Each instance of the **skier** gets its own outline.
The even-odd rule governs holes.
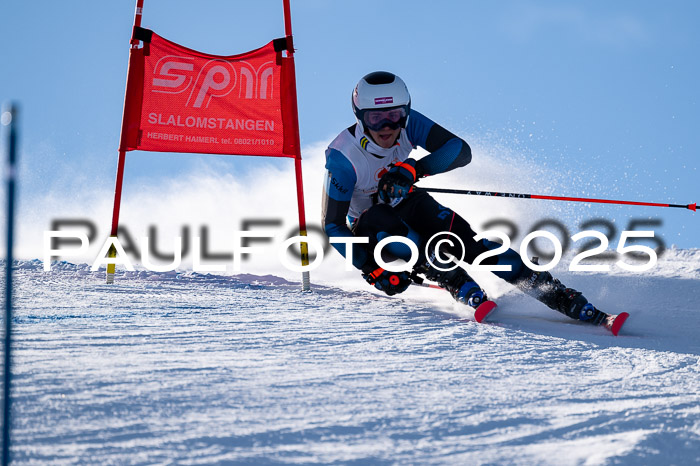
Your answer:
[[[488,240],[477,241],[473,239],[476,234],[466,220],[449,208],[441,205],[427,193],[414,185],[421,178],[447,172],[467,165],[472,157],[470,146],[465,141],[411,108],[411,98],[405,83],[397,76],[389,72],[380,71],[367,74],[359,81],[352,94],[352,106],[357,122],[339,134],[331,143],[326,152],[326,179],[324,184],[323,227],[329,237],[368,237],[369,244],[352,244],[352,262],[368,283],[389,295],[403,293],[413,281],[420,281],[424,277],[447,289],[456,300],[475,308],[488,299],[485,293],[462,267],[446,271],[447,266],[436,267],[433,253],[427,258],[423,251],[425,242],[438,232],[455,233],[465,245],[464,260],[471,264],[478,255],[501,246]],[[527,267],[515,251],[508,249],[505,253],[485,259],[484,265],[511,265],[511,271],[493,273],[550,307],[572,318],[595,324],[603,324],[608,316],[594,307],[580,292],[565,286],[548,272],[537,272]],[[390,272],[378,266],[373,258],[374,247],[383,239],[390,236],[402,236],[414,242],[420,252],[419,261],[412,272]],[[392,255],[406,260],[410,259],[410,249],[404,244],[393,242],[384,249]],[[410,158],[409,154],[418,145],[431,153],[420,159]],[[454,247],[445,247],[439,254],[448,253],[458,258],[462,253]],[[334,247],[345,257],[348,252],[344,243],[333,243]]]

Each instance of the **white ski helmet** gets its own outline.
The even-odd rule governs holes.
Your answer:
[[[386,126],[395,129],[399,127],[405,128],[410,111],[411,100],[409,92],[403,80],[392,73],[383,71],[377,71],[366,75],[357,84],[352,95],[352,107],[358,123],[363,132],[367,128],[377,131]]]

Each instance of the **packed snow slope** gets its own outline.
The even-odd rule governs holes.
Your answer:
[[[364,464],[573,464],[683,465],[700,463],[700,250],[675,251],[654,271],[643,275],[611,273],[562,274],[563,281],[611,312],[628,311],[632,314],[619,338],[600,328],[574,322],[510,288],[485,284],[500,305],[490,324],[473,323],[469,309],[455,304],[440,290],[415,288],[393,299],[366,289],[316,285],[312,293],[299,292],[299,285],[274,276],[222,276],[185,273],[121,272],[113,286],[104,284],[103,274],[91,273],[87,265],[57,263],[46,273],[38,260],[16,263],[13,453],[15,464],[239,464],[321,463]]]

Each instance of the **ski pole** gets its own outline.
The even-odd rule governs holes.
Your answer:
[[[413,282],[412,284],[415,286],[426,287],[424,288],[440,289],[444,289],[444,288],[436,284],[423,282]]]
[[[414,271],[412,271],[411,276],[412,284],[415,286],[419,286],[427,288],[441,289],[445,289],[445,288],[437,284],[432,283],[428,282],[424,278],[420,276]]]
[[[5,284],[5,318],[3,390],[2,465],[7,466],[10,462],[11,400],[12,366],[12,354],[13,292],[13,256],[16,197],[18,122],[18,110],[16,105],[11,104],[8,110],[2,113],[0,120],[2,125],[9,127],[6,175],[7,185],[7,221],[6,225],[7,237]]]
[[[514,198],[527,199],[539,199],[581,202],[600,203],[647,206],[684,208],[689,210],[696,211],[697,204],[695,203],[686,205],[630,201],[603,199],[557,196],[553,196],[530,194],[510,193],[487,191],[465,190],[437,188],[427,188],[420,188],[428,192],[473,195]]]

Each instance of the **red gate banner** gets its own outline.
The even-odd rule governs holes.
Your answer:
[[[281,55],[287,46],[287,39],[277,39],[256,50],[234,56],[218,56],[201,53],[169,41],[146,29],[136,27],[133,35],[144,43],[143,48],[131,50],[125,109],[126,116],[120,149],[125,150],[295,157],[299,152],[294,141],[296,119],[290,102],[295,96],[287,64],[288,57]]]

